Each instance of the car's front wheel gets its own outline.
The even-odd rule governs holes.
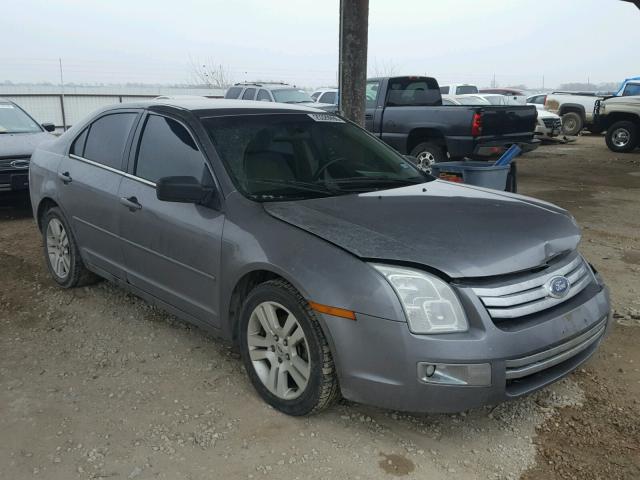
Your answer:
[[[282,280],[272,280],[259,285],[251,291],[244,303],[241,315],[239,338],[243,362],[253,385],[262,398],[273,407],[284,413],[297,416],[315,413],[330,406],[339,396],[339,389],[332,356],[326,339],[315,314],[306,301],[293,286]]]
[[[41,223],[42,229],[45,259],[48,268],[54,280],[61,286],[65,288],[71,288],[86,284],[97,278],[87,270],[82,261],[76,240],[64,216],[59,208],[53,206],[44,215]]]
[[[617,121],[607,129],[606,137],[605,137],[608,148],[614,152],[625,153],[633,151],[638,145],[640,141],[639,136],[638,128],[636,124],[630,121]]]

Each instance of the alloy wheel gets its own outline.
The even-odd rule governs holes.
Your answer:
[[[50,264],[55,274],[61,279],[65,279],[69,274],[71,266],[71,260],[69,238],[62,222],[56,218],[51,218],[47,226],[46,233],[46,246]]]
[[[428,151],[423,151],[418,154],[416,158],[417,158],[417,167],[421,170],[430,173],[432,165],[434,164],[436,160],[434,154]]]
[[[300,396],[305,390],[308,384],[311,372],[309,348],[305,334],[299,322],[291,312],[279,303],[268,301],[259,304],[252,312],[247,326],[247,341],[249,354],[254,370],[266,388],[275,396],[284,400],[291,400]]]

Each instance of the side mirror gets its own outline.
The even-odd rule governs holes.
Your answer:
[[[43,123],[42,126],[47,132],[54,132],[56,128],[54,124],[52,123]]]
[[[160,178],[156,184],[156,195],[158,199],[162,201],[184,203],[204,204],[208,206],[215,194],[215,190],[211,187],[207,187],[200,184],[196,178],[185,176],[171,176]]]

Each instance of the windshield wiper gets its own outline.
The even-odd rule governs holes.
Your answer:
[[[252,182],[270,185],[288,187],[292,187],[304,191],[308,191],[325,195],[334,195],[335,192],[326,187],[317,184],[294,180],[281,180],[259,179],[247,179],[246,182],[248,183]]]

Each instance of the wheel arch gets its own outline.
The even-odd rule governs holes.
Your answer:
[[[635,123],[640,129],[640,115],[628,112],[615,112],[606,115],[604,121],[604,125],[608,128],[617,122],[622,121],[629,121]]]
[[[435,128],[414,128],[409,134],[407,138],[407,146],[406,151],[409,155],[413,149],[419,144],[425,142],[432,142],[442,146],[446,153],[446,141],[442,132]]]
[[[584,123],[586,120],[586,111],[584,105],[569,103],[570,104],[562,104],[559,110],[559,115],[562,116],[568,113],[578,113],[581,117]]]
[[[40,200],[36,212],[36,220],[38,228],[41,232],[43,227],[42,222],[44,216],[46,212],[50,209],[55,207],[59,208],[59,204],[54,200],[50,197],[45,197]]]

